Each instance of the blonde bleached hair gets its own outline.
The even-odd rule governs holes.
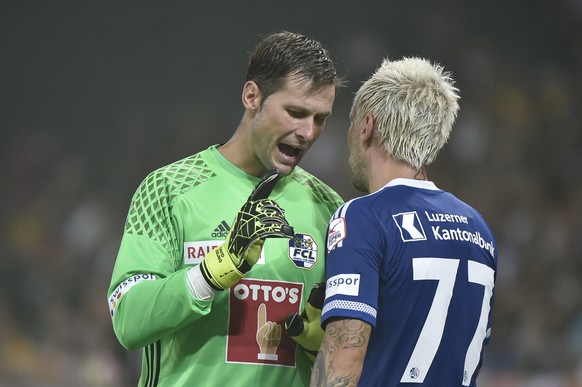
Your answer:
[[[443,67],[432,63],[425,59],[412,57],[394,61],[384,60],[382,64],[375,72],[360,88],[355,95],[352,107],[352,115],[354,123],[359,123],[370,112],[374,118],[375,134],[385,149],[394,159],[408,163],[418,170],[433,162],[448,139],[458,112],[458,89],[453,86],[454,82],[450,73],[444,71]]]

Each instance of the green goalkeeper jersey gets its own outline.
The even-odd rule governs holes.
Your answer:
[[[324,252],[327,223],[335,211],[343,202],[337,194],[318,179],[298,167],[288,176],[281,179],[270,196],[285,210],[285,216],[296,232],[293,239],[266,239],[260,260],[242,280],[229,289],[218,293],[213,301],[206,302],[194,299],[187,283],[186,271],[201,262],[207,252],[224,242],[235,216],[259,180],[241,171],[222,156],[215,145],[197,154],[154,171],[142,182],[133,197],[108,294],[108,299],[114,330],[121,344],[128,349],[143,348],[142,369],[139,386],[308,386],[312,364],[302,350],[284,331],[284,320],[291,313],[301,311],[313,285],[324,280]]]

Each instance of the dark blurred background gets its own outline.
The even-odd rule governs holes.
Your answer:
[[[106,294],[131,195],[149,171],[230,138],[243,112],[240,97],[249,53],[264,34],[284,30],[302,32],[323,42],[349,83],[337,96],[334,112],[322,137],[301,164],[337,190],[346,200],[358,196],[347,180],[347,117],[353,93],[385,57],[422,56],[440,63],[452,72],[461,95],[461,112],[451,139],[428,174],[440,186],[481,210],[495,231],[500,256],[491,344],[487,348],[480,386],[582,386],[582,0],[470,1],[225,1],[1,1],[0,5],[0,114],[1,136],[0,386],[136,386],[140,353],[124,351],[112,333]]]

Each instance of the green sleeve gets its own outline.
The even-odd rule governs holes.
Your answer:
[[[161,171],[156,171],[148,176],[140,186],[133,197],[126,223],[123,237],[115,265],[108,293],[108,299],[114,330],[120,343],[128,349],[135,349],[145,346],[173,333],[200,317],[210,312],[211,303],[194,300],[190,292],[186,277],[186,269],[178,270],[180,237],[180,220],[173,215],[173,201],[180,194],[173,190],[172,185]]]
[[[181,270],[166,278],[140,282],[121,298],[112,320],[115,333],[120,343],[126,348],[130,350],[141,348],[164,337],[172,334],[209,312],[211,303],[195,300],[188,289],[186,281],[186,270]]]

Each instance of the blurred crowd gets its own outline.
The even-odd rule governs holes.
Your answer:
[[[519,54],[520,47],[497,47],[495,37],[472,35],[446,29],[438,14],[432,14],[430,24],[440,35],[423,54],[452,70],[461,94],[461,112],[449,143],[428,174],[439,187],[450,191],[482,212],[497,236],[499,259],[491,345],[487,346],[480,387],[582,386],[582,137],[582,7],[575,0],[562,2],[560,14],[567,20],[553,36],[561,57],[537,61]],[[226,139],[237,124],[235,120],[226,129],[221,122],[199,117],[207,108],[200,102],[191,107],[184,102],[154,120],[152,110],[126,112],[111,129],[93,144],[79,147],[49,124],[14,128],[14,135],[2,140],[3,181],[0,199],[2,240],[0,252],[0,386],[130,386],[136,384],[141,354],[124,350],[113,335],[106,299],[106,294],[131,195],[148,171]],[[341,90],[337,106],[320,141],[301,165],[322,178],[347,200],[358,195],[348,184],[346,133],[351,94],[379,63],[378,48],[387,44],[378,37],[360,32],[335,45],[336,61],[350,69],[348,90]],[[231,111],[242,112],[237,100],[224,102]],[[441,42],[456,39],[454,50]]]

